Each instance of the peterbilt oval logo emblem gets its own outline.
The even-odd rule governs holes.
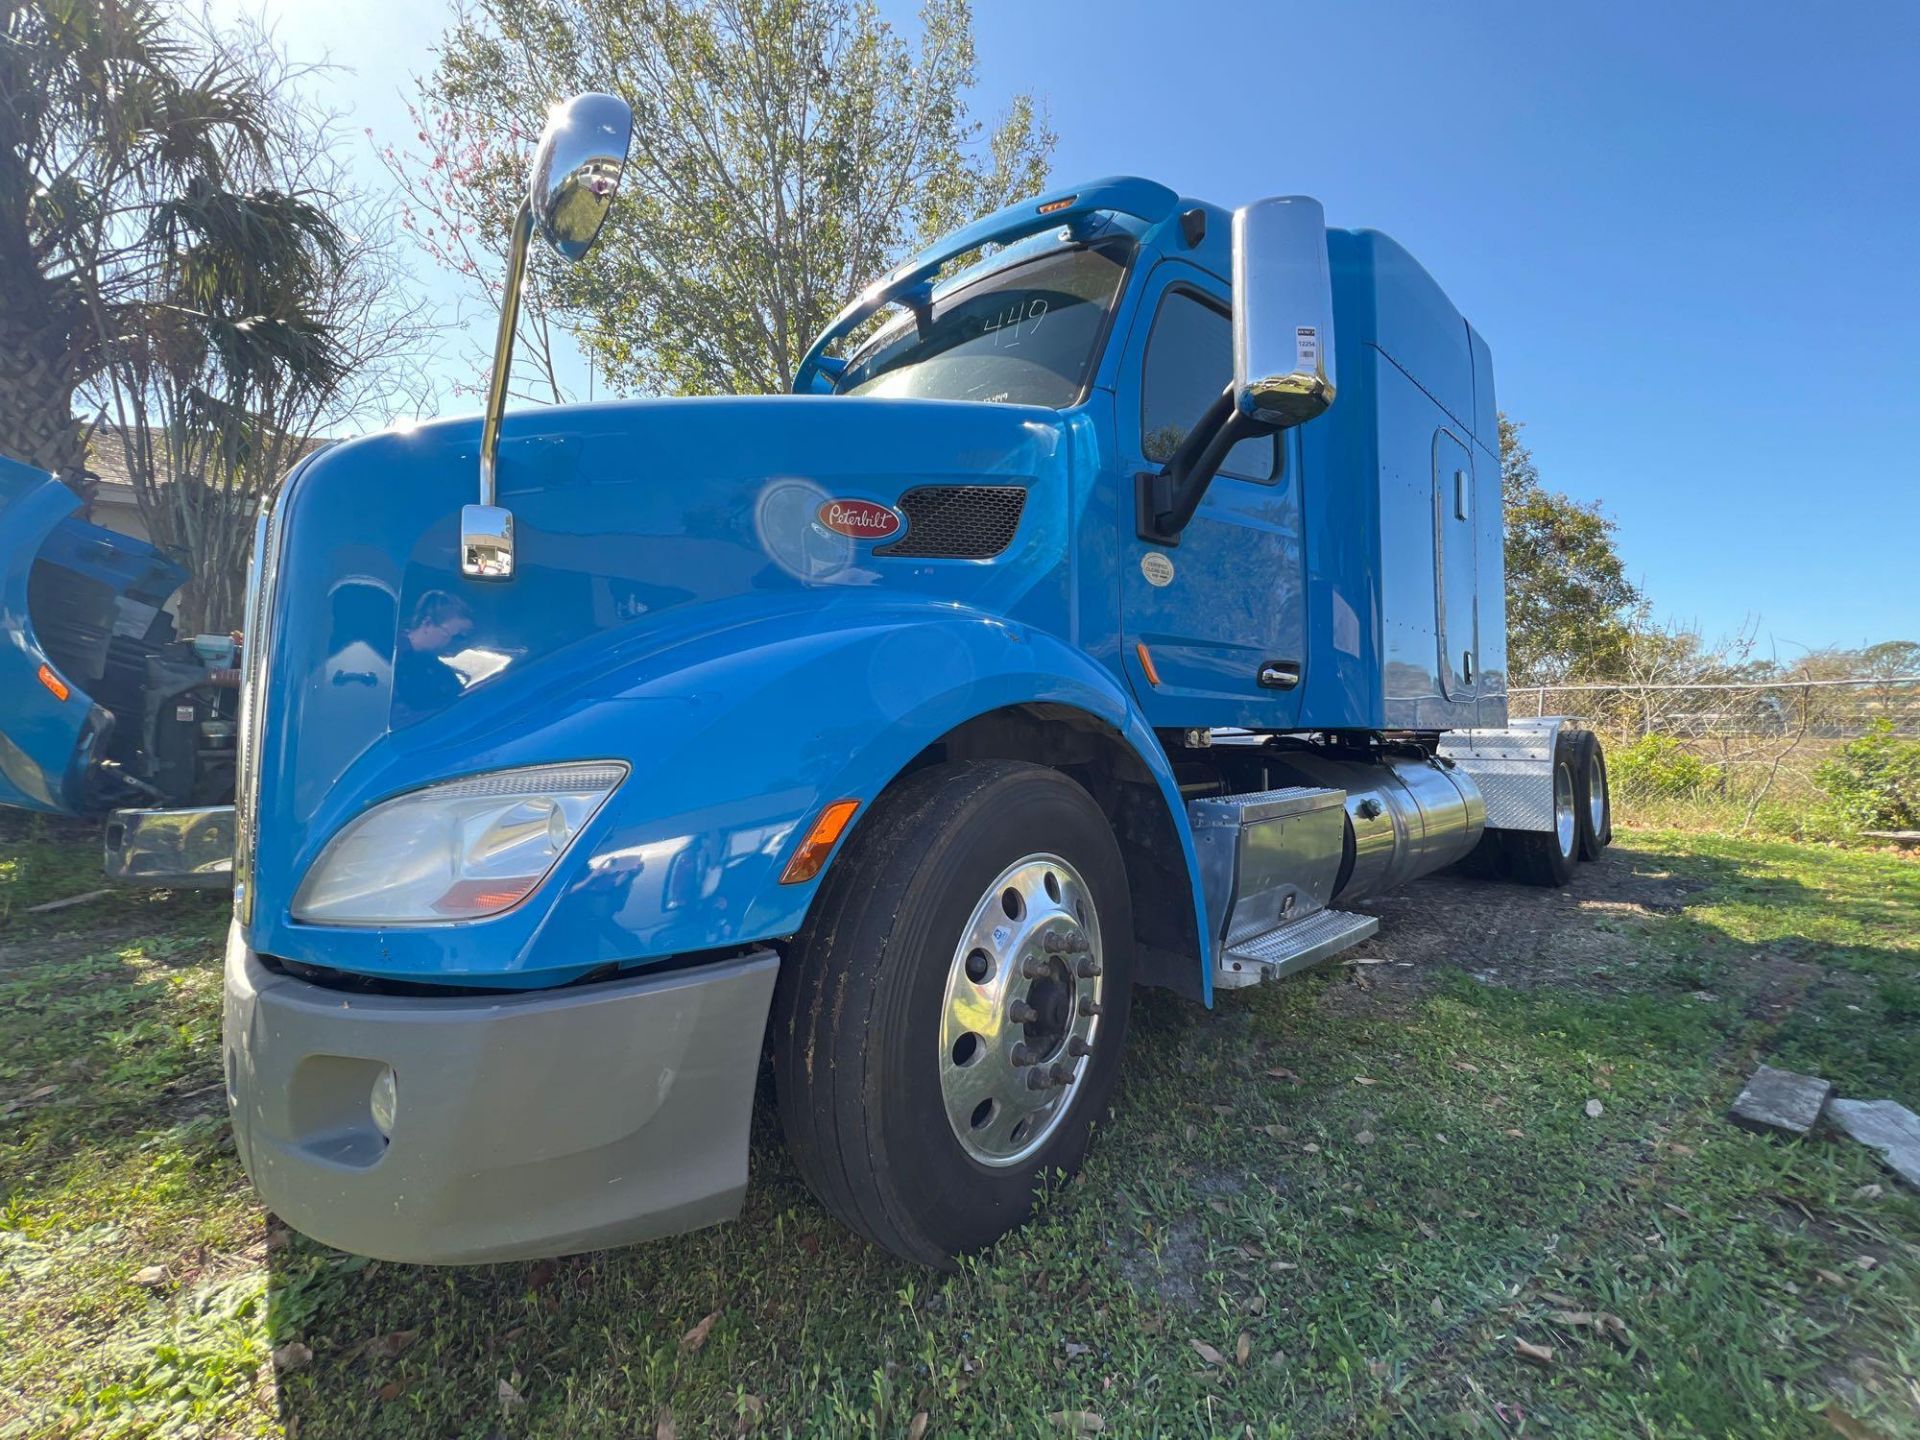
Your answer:
[[[816,513],[817,522],[832,532],[857,539],[876,540],[892,536],[902,528],[901,516],[890,507],[875,502],[853,499],[832,499],[821,504]]]

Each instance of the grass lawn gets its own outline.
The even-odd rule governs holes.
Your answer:
[[[1200,1007],[1145,991],[1118,1106],[1084,1175],[1052,1195],[1040,1220],[952,1278],[909,1269],[838,1231],[800,1188],[762,1106],[747,1213],[734,1225],[644,1247],[533,1264],[434,1270],[364,1262],[291,1235],[260,1211],[234,1158],[218,1078],[220,900],[126,895],[34,917],[27,906],[98,885],[89,831],[0,820],[0,1435],[576,1436],[973,1435],[1920,1436],[1920,1204],[1851,1144],[1760,1139],[1729,1126],[1722,1113],[1757,1059],[1827,1074],[1848,1094],[1920,1104],[1920,864],[1890,855],[1628,830],[1566,893],[1436,878],[1382,904],[1383,935],[1325,971]]]

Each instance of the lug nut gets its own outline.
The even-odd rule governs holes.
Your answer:
[[[1067,937],[1057,932],[1049,931],[1043,935],[1041,941],[1043,950],[1049,954],[1061,953],[1069,948]]]
[[[1010,1053],[1010,1062],[1017,1067],[1022,1067],[1032,1064],[1039,1059],[1039,1053],[1023,1041],[1015,1044]]]
[[[1097,977],[1103,972],[1100,962],[1090,954],[1080,959],[1075,965],[1075,974],[1082,979],[1088,979]]]
[[[1051,1088],[1054,1082],[1048,1068],[1043,1066],[1036,1066],[1027,1072],[1026,1083],[1028,1089],[1037,1091]]]
[[[1077,1036],[1069,1037],[1066,1048],[1069,1055],[1077,1058],[1086,1056],[1092,1053],[1092,1047],[1084,1038]]]
[[[1024,978],[1035,980],[1047,978],[1052,975],[1051,967],[1043,960],[1036,956],[1030,955],[1023,958],[1021,973]]]
[[[1013,1023],[1023,1025],[1035,1022],[1039,1019],[1039,1012],[1031,1005],[1023,1001],[1014,1001],[1009,1010],[1009,1018]]]
[[[1066,1061],[1057,1061],[1050,1067],[1049,1074],[1053,1086],[1065,1086],[1071,1083],[1074,1077],[1074,1067]]]
[[[1088,1000],[1081,1003],[1080,1007],[1081,1013],[1091,1017],[1096,1017],[1102,1014],[1102,1003],[1097,1000]]]

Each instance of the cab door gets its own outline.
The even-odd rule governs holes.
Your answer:
[[[1140,540],[1133,509],[1136,473],[1159,469],[1232,377],[1231,315],[1226,287],[1209,274],[1179,262],[1165,262],[1154,272],[1129,341],[1117,393],[1115,453],[1120,461],[1121,661],[1149,722],[1158,727],[1238,726],[1255,729],[1287,729],[1298,717],[1306,661],[1302,527],[1297,438],[1276,435],[1244,441],[1231,452],[1175,546]]]

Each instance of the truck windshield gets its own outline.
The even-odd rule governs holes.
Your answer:
[[[854,354],[836,387],[840,394],[961,400],[1060,408],[1076,403],[1089,376],[1133,248],[1131,240],[1054,250],[995,272],[938,297],[924,326],[905,316],[880,331]]]

